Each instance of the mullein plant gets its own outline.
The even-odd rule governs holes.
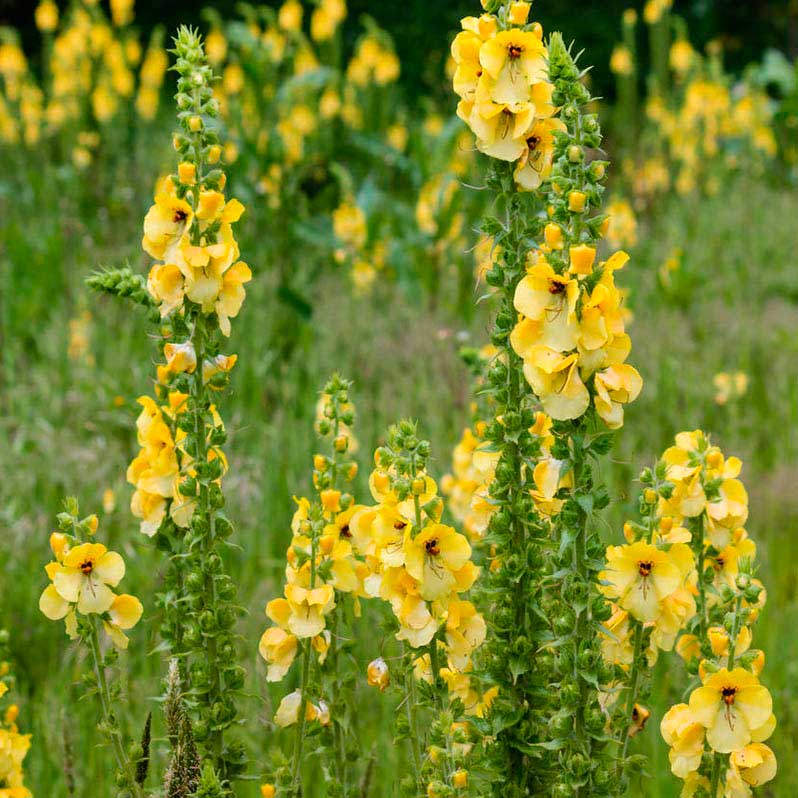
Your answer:
[[[348,489],[359,470],[352,457],[358,445],[353,432],[354,408],[350,400],[350,384],[335,374],[326,385],[319,401],[317,431],[328,451],[313,456],[313,482],[316,493],[313,499],[299,498],[292,522],[292,538],[287,553],[286,582],[282,596],[269,602],[265,611],[272,624],[263,634],[258,650],[268,665],[267,681],[280,682],[289,674],[297,657],[299,687],[282,698],[274,719],[278,727],[294,729],[294,740],[290,760],[276,751],[272,780],[263,786],[264,794],[274,789],[281,795],[302,796],[303,778],[310,754],[318,754],[327,779],[327,795],[344,798],[357,793],[357,777],[351,772],[356,750],[352,738],[356,726],[351,689],[357,675],[350,668],[349,644],[352,626],[360,615],[360,598],[366,596],[364,584],[370,575],[360,540],[352,533],[351,520],[359,508]]]
[[[454,528],[440,522],[445,508],[434,479],[429,475],[430,443],[419,438],[416,423],[405,420],[389,428],[385,444],[376,450],[369,486],[376,505],[359,508],[350,521],[353,536],[361,542],[371,574],[364,584],[365,592],[389,603],[394,617],[395,639],[404,645],[392,668],[381,655],[367,667],[368,683],[384,691],[391,683],[400,696],[403,713],[397,713],[397,737],[408,741],[412,771],[400,781],[401,795],[456,796],[467,795],[469,754],[473,746],[466,718],[484,716],[496,696],[496,687],[482,688],[482,680],[473,671],[472,656],[485,640],[486,622],[473,603],[465,597],[481,572],[472,560],[472,550],[467,538]]]
[[[240,258],[232,227],[245,210],[238,200],[224,198],[225,175],[220,165],[221,147],[214,121],[219,111],[211,86],[214,77],[205,57],[201,39],[195,31],[182,27],[175,40],[179,129],[172,140],[180,159],[177,171],[160,182],[154,204],[144,219],[143,249],[156,260],[146,281],[124,269],[94,275],[89,284],[97,290],[130,298],[160,320],[158,346],[165,361],[157,367],[155,395],[140,397],[141,412],[136,423],[140,452],[128,467],[127,478],[135,487],[130,509],[141,522],[141,531],[170,557],[163,590],[158,596],[165,649],[181,662],[193,735],[206,768],[226,788],[243,768],[243,749],[226,734],[238,719],[235,697],[243,686],[244,672],[236,662],[234,624],[242,611],[236,602],[236,589],[222,556],[234,529],[222,511],[225,503],[221,483],[228,466],[222,447],[227,435],[217,407],[237,358],[220,351],[245,298],[245,286],[252,272]]]
[[[674,487],[671,496],[660,499],[665,512],[682,519],[690,531],[698,574],[697,607],[695,616],[676,642],[676,650],[683,657],[692,680],[688,702],[673,706],[661,721],[661,734],[670,748],[671,771],[685,781],[685,791],[697,797],[722,795],[726,798],[751,798],[751,789],[769,781],[776,775],[777,765],[773,752],[765,743],[776,727],[770,693],[759,680],[766,660],[763,652],[752,647],[752,630],[766,601],[766,590],[756,575],[756,545],[743,526],[748,519],[748,496],[739,476],[742,464],[736,457],[727,457],[700,431],[681,433],[663,457],[666,477]]]
[[[624,524],[625,545],[608,547],[605,570],[600,574],[601,590],[611,603],[612,615],[601,634],[603,660],[615,671],[613,681],[607,685],[603,705],[609,717],[608,730],[617,743],[615,796],[626,795],[641,758],[631,753],[630,741],[643,728],[650,715],[643,702],[650,691],[651,669],[660,651],[675,651],[683,658],[692,681],[687,702],[675,705],[661,718],[660,731],[668,746],[671,771],[685,782],[682,794],[697,798],[752,798],[752,788],[772,780],[778,767],[772,750],[764,743],[776,728],[771,696],[758,679],[766,663],[763,651],[752,648],[752,629],[766,600],[765,588],[755,576],[756,546],[743,527],[748,517],[748,496],[739,476],[742,464],[736,457],[728,457],[699,430],[680,433],[655,466],[642,472],[641,520]]]
[[[0,628],[0,796],[7,798],[32,798],[31,792],[25,787],[24,762],[31,745],[31,734],[20,734],[17,722],[19,715],[19,707],[14,703],[7,703],[9,695],[13,689],[16,682],[10,662],[6,659],[8,652],[9,632]]]
[[[494,194],[495,214],[484,219],[482,231],[501,252],[484,276],[501,297],[491,341],[499,350],[487,374],[495,416],[487,425],[485,449],[499,455],[490,494],[494,507],[486,536],[494,554],[484,592],[492,623],[481,667],[499,690],[493,712],[480,725],[487,742],[487,765],[503,777],[502,795],[610,796],[610,749],[599,699],[600,627],[610,617],[596,580],[602,549],[594,516],[609,500],[594,478],[595,463],[612,448],[612,431],[622,426],[624,405],[634,400],[643,386],[639,373],[625,362],[632,345],[624,330],[625,311],[613,275],[629,259],[623,251],[598,261],[597,246],[608,220],[600,211],[606,162],[594,157],[602,139],[597,118],[584,110],[591,99],[569,49],[557,33],[544,44],[541,26],[528,20],[530,3],[484,0],[485,15],[466,19],[451,49],[457,66],[453,82],[461,100],[457,112],[476,135],[478,149],[493,159],[486,187]]]
[[[143,613],[143,606],[135,596],[114,592],[124,577],[126,568],[123,558],[116,552],[110,551],[95,539],[99,527],[96,514],[80,518],[78,504],[74,497],[66,500],[65,511],[58,515],[58,530],[50,535],[50,545],[54,558],[45,569],[50,582],[41,595],[38,607],[46,617],[55,621],[64,620],[67,635],[88,651],[90,667],[83,676],[84,683],[97,695],[99,712],[98,727],[113,751],[119,795],[128,798],[144,798],[144,786],[148,773],[150,736],[150,717],[145,721],[141,744],[128,742],[120,722],[119,710],[122,705],[122,685],[116,667],[120,651],[126,651],[129,642],[126,632],[136,626]]]

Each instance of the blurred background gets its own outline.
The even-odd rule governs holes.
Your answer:
[[[462,15],[479,13],[479,2],[350,1],[347,15],[317,14],[341,5],[168,2],[0,2],[0,521],[5,543],[0,556],[0,625],[10,628],[21,728],[35,735],[26,770],[34,796],[111,795],[104,751],[95,746],[91,701],[78,701],[80,664],[58,625],[45,621],[37,609],[53,520],[65,495],[77,494],[85,512],[97,511],[106,541],[128,560],[127,590],[149,597],[163,561],[130,514],[125,468],[136,452],[136,398],[151,389],[156,357],[144,315],[89,293],[84,279],[98,268],[125,266],[145,276],[151,261],[140,251],[141,225],[158,180],[174,169],[169,38],[179,23],[198,25],[208,35],[207,50],[217,73],[228,192],[248,206],[238,230],[241,252],[255,275],[229,345],[240,357],[222,410],[230,435],[226,490],[240,548],[229,553],[247,615],[241,622],[241,654],[250,675],[250,721],[241,731],[255,763],[266,763],[270,745],[282,741],[271,725],[274,699],[292,686],[268,687],[257,649],[266,601],[280,592],[294,495],[310,490],[316,397],[331,371],[353,379],[361,469],[358,500],[366,501],[371,452],[396,418],[414,416],[433,443],[435,477],[451,472],[452,449],[478,413],[468,364],[487,341],[492,302],[481,277],[491,264],[491,244],[476,229],[485,207],[482,162],[456,112],[447,52]],[[779,726],[772,740],[782,772],[758,794],[771,798],[798,796],[798,594],[798,296],[796,164],[798,160],[797,1],[596,3],[537,0],[532,15],[578,44],[605,132],[611,167],[606,202],[611,218],[606,248],[626,248],[633,258],[617,280],[627,290],[633,363],[646,379],[644,393],[628,410],[612,460],[602,475],[614,500],[604,519],[607,541],[620,541],[623,520],[635,511],[639,469],[653,462],[681,429],[704,428],[727,453],[741,456],[752,508],[747,530],[756,542],[770,603],[755,631],[755,644],[768,652],[763,681],[772,689]],[[673,657],[658,666],[663,698],[638,746],[652,757],[642,796],[676,798],[681,784],[670,775],[657,725],[668,700],[679,700],[687,678]],[[126,670],[138,685],[131,701],[131,729],[159,690],[158,615],[150,605],[146,622],[135,633]],[[371,691],[358,696],[367,735],[392,727],[394,707]],[[370,796],[388,796],[402,752],[379,750]],[[377,653],[371,634],[355,648],[364,665]],[[69,793],[64,761],[79,762],[76,793]],[[380,609],[367,609],[367,628],[379,627]],[[240,795],[256,795],[254,781]]]

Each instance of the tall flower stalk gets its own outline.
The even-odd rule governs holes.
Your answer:
[[[490,738],[489,764],[502,774],[502,795],[543,794],[578,796],[609,794],[607,745],[597,687],[597,670],[600,660],[598,630],[609,615],[595,583],[601,547],[594,514],[608,504],[607,494],[594,482],[594,464],[612,448],[610,431],[623,425],[623,405],[635,399],[643,385],[638,373],[624,362],[632,346],[624,330],[624,312],[613,274],[629,259],[622,251],[597,262],[597,243],[606,229],[607,216],[600,212],[606,163],[595,156],[602,139],[596,115],[585,111],[591,98],[580,71],[559,33],[543,42],[541,25],[528,22],[529,2],[483,2],[487,14],[466,20],[451,49],[457,66],[453,82],[461,100],[457,113],[475,133],[479,150],[494,159],[486,187],[495,194],[495,213],[483,222],[482,231],[500,252],[485,278],[501,295],[491,342],[500,350],[487,376],[496,418],[486,427],[486,450],[499,453],[490,493],[494,508],[486,538],[495,553],[485,593],[493,623],[484,667],[499,689],[498,704],[482,730]],[[552,767],[552,750],[557,752],[558,767]],[[558,693],[559,707],[549,700]]]
[[[77,500],[68,498],[65,511],[59,515],[59,531],[51,535],[50,544],[55,559],[45,567],[50,583],[41,595],[39,606],[42,613],[51,620],[64,620],[67,634],[88,651],[92,669],[85,677],[98,697],[100,713],[99,727],[111,747],[116,767],[116,782],[123,796],[130,798],[144,798],[143,786],[148,773],[149,749],[149,719],[147,720],[143,746],[127,745],[117,712],[121,702],[121,686],[118,680],[111,680],[108,676],[118,659],[118,650],[125,650],[129,643],[125,633],[137,624],[143,613],[142,603],[132,595],[113,593],[125,574],[125,564],[121,556],[93,540],[98,528],[97,515],[79,519]],[[104,650],[100,638],[100,630],[112,645]]]
[[[172,139],[180,160],[177,171],[160,183],[154,204],[145,218],[143,248],[156,261],[145,283],[124,269],[94,276],[89,283],[98,290],[129,297],[160,316],[159,351],[166,362],[158,366],[155,398],[143,396],[136,431],[141,450],[128,469],[128,479],[136,488],[130,509],[141,521],[141,531],[170,554],[170,565],[159,601],[163,614],[162,633],[171,656],[179,656],[185,670],[189,712],[202,759],[226,789],[245,766],[242,746],[227,736],[237,719],[235,696],[244,684],[244,671],[236,662],[234,626],[241,609],[236,602],[236,586],[226,571],[222,554],[234,529],[222,511],[225,501],[220,484],[228,466],[222,447],[227,435],[217,407],[237,358],[220,351],[244,300],[251,269],[241,260],[232,227],[245,210],[238,200],[224,198],[226,178],[220,164],[221,148],[214,122],[219,110],[212,89],[213,73],[207,63],[199,34],[182,27],[175,40],[179,129]]]
[[[287,551],[286,583],[283,597],[270,601],[265,612],[274,625],[264,632],[258,649],[268,664],[268,681],[282,681],[290,671],[295,660],[299,658],[299,688],[283,698],[275,716],[277,726],[294,729],[291,759],[278,762],[269,788],[294,796],[302,795],[304,771],[311,749],[320,754],[323,768],[335,778],[328,791],[329,796],[350,796],[356,788],[351,766],[355,720],[347,684],[352,680],[341,652],[347,649],[347,610],[350,604],[353,614],[359,614],[358,597],[364,595],[363,581],[368,572],[358,540],[351,531],[351,519],[358,508],[348,488],[358,471],[352,456],[358,446],[353,432],[354,408],[349,399],[350,384],[335,374],[328,382],[319,400],[317,430],[328,449],[313,456],[313,482],[316,493],[313,499],[299,498],[292,522],[292,539]]]

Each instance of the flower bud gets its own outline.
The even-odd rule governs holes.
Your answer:
[[[510,6],[508,18],[511,24],[521,26],[526,25],[529,15],[531,4],[530,2],[513,2]]]
[[[390,673],[388,665],[382,657],[380,657],[370,662],[367,668],[367,680],[369,685],[377,688],[383,693],[390,683]]]
[[[452,776],[452,783],[456,788],[461,789],[467,787],[468,783],[468,773],[465,769],[461,769],[454,772]]]
[[[576,213],[580,213],[584,212],[586,207],[587,197],[585,193],[581,191],[571,191],[568,196],[568,207],[571,212]]]

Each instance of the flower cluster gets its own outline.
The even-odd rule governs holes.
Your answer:
[[[564,130],[563,122],[555,118],[556,109],[552,102],[552,88],[547,75],[547,52],[540,23],[528,23],[531,2],[513,2],[501,6],[497,14],[486,13],[479,17],[467,17],[462,20],[462,30],[452,43],[452,56],[457,67],[453,77],[454,89],[460,98],[457,113],[476,135],[478,149],[491,157],[514,163],[514,179],[521,190],[535,190],[549,175],[552,167],[554,132]]]
[[[396,637],[415,649],[429,647],[429,652],[416,658],[416,677],[430,682],[443,678],[452,694],[461,699],[468,713],[481,714],[489,700],[475,689],[469,676],[472,652],[485,640],[486,628],[484,619],[472,603],[460,597],[471,588],[480,572],[471,559],[471,547],[466,537],[441,521],[443,506],[435,481],[428,475],[429,443],[418,438],[415,424],[405,421],[389,429],[387,443],[375,452],[375,465],[369,483],[376,505],[359,509],[352,518],[353,534],[367,541],[365,551],[374,575],[375,594],[389,603],[399,627]],[[437,667],[439,649],[444,653],[448,667]]]
[[[108,550],[103,544],[91,541],[98,528],[97,515],[91,515],[77,522],[69,512],[59,515],[59,530],[50,535],[50,545],[55,559],[44,568],[51,582],[40,596],[39,607],[42,613],[51,620],[65,620],[67,634],[73,640],[78,638],[78,617],[95,615],[102,620],[102,628],[117,648],[126,649],[129,643],[125,633],[138,623],[143,613],[143,606],[137,598],[131,595],[114,593],[113,588],[117,587],[125,575],[125,563],[120,554]]]
[[[10,663],[6,660],[8,637],[8,632],[0,628],[0,795],[4,798],[32,798],[32,794],[24,785],[23,763],[31,745],[31,734],[20,734],[17,722],[19,708],[15,703],[2,708],[3,699],[13,686],[14,678]]]
[[[678,434],[675,445],[664,453],[662,463],[668,488],[659,491],[662,510],[690,528],[698,570],[697,613],[675,646],[701,684],[691,691],[688,702],[672,707],[661,722],[662,735],[670,747],[671,770],[696,794],[722,795],[726,798],[750,798],[752,788],[773,779],[778,768],[772,750],[764,744],[776,726],[771,696],[759,680],[765,662],[763,651],[751,648],[753,627],[767,598],[763,584],[755,577],[756,546],[743,527],[748,517],[748,494],[739,478],[742,463],[735,457],[726,457],[700,430]]]
[[[604,165],[597,161],[584,166],[584,147],[598,143],[586,130],[595,128],[595,121],[588,115],[574,135],[566,134],[557,139],[557,173],[553,179],[549,222],[544,228],[544,242],[526,256],[527,273],[515,289],[514,305],[520,316],[511,336],[512,347],[524,362],[524,375],[546,411],[555,421],[581,418],[592,401],[597,413],[612,430],[623,425],[624,405],[635,400],[643,387],[639,373],[625,362],[632,347],[625,329],[626,312],[613,275],[629,261],[623,250],[597,264],[596,238],[605,228],[608,217],[602,215],[586,216],[591,206],[599,203]],[[571,120],[576,112],[570,104],[567,115]],[[573,100],[579,100],[579,83]]]
[[[158,365],[155,398],[142,397],[136,433],[141,450],[128,469],[128,480],[136,487],[130,509],[140,519],[142,533],[157,538],[158,546],[172,554],[158,601],[164,616],[161,632],[170,651],[184,662],[191,699],[186,700],[195,740],[223,783],[229,783],[243,767],[243,751],[238,743],[225,741],[225,731],[235,723],[237,709],[232,695],[243,686],[244,672],[235,659],[235,622],[242,609],[236,604],[236,588],[226,570],[220,553],[234,529],[221,510],[225,502],[220,482],[228,466],[223,450],[227,435],[214,398],[222,396],[237,358],[220,352],[223,340],[232,333],[230,320],[238,314],[245,297],[244,284],[252,278],[249,267],[238,259],[239,249],[232,228],[245,209],[237,200],[224,199],[226,176],[220,166],[221,148],[214,122],[219,107],[212,90],[213,75],[197,32],[182,27],[175,41],[179,130],[172,139],[180,158],[176,173],[162,180],[144,223],[143,249],[156,260],[146,282],[147,300],[160,318],[159,350],[164,360]],[[110,276],[97,286],[113,293],[124,294]]]
[[[113,593],[125,574],[125,563],[119,554],[92,540],[99,528],[96,514],[81,518],[77,500],[69,497],[65,502],[65,511],[58,515],[58,530],[50,535],[50,545],[56,559],[44,568],[51,582],[41,594],[39,605],[41,612],[51,620],[65,620],[68,637],[84,646],[90,658],[91,667],[83,676],[83,680],[97,696],[101,718],[97,728],[112,746],[116,767],[116,785],[132,798],[144,798],[142,786],[147,777],[149,761],[150,719],[146,721],[141,746],[126,746],[116,708],[122,697],[121,685],[108,676],[118,659],[120,650],[127,649],[129,641],[125,633],[137,625],[143,613],[142,603],[132,595]],[[104,653],[99,636],[100,627],[113,644]],[[28,793],[22,792],[18,798],[23,798]]]
[[[337,486],[352,481],[357,473],[357,464],[350,458],[355,447],[351,429],[354,418],[354,409],[348,398],[349,384],[334,376],[321,395],[318,428],[322,437],[330,439],[332,452],[328,455],[319,453],[314,456],[314,485],[318,493],[313,502],[303,497],[295,500],[297,505],[291,524],[292,537],[287,552],[286,579],[283,597],[269,601],[265,613],[274,624],[262,636],[259,649],[268,666],[268,681],[281,681],[293,664],[300,644],[310,643],[320,663],[324,662],[331,644],[331,633],[327,623],[336,606],[336,594],[366,595],[364,583],[370,572],[365,564],[361,541],[352,531],[351,520],[358,508],[350,494],[342,492]],[[276,720],[280,726],[296,723],[297,713],[284,710],[294,701],[285,698]]]

